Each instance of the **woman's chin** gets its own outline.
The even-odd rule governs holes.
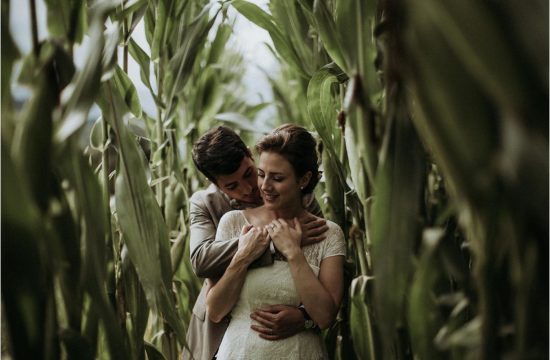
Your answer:
[[[277,201],[273,201],[265,200],[264,198],[264,207],[270,210],[275,210],[279,208],[279,205]]]

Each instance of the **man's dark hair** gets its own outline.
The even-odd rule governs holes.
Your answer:
[[[192,151],[192,156],[194,163],[198,170],[204,174],[207,178],[215,184],[217,183],[216,178],[221,175],[228,175],[237,171],[242,161],[246,156],[251,157],[251,153],[240,137],[230,128],[223,126],[219,126],[210,130],[203,135],[194,143]]]
[[[320,178],[318,159],[316,148],[316,140],[305,128],[292,124],[284,124],[274,130],[269,134],[265,136],[257,143],[255,148],[257,153],[270,152],[276,153],[284,157],[291,165],[298,179],[305,175],[309,171],[313,174],[307,186],[302,190],[302,194],[308,194],[312,193]]]

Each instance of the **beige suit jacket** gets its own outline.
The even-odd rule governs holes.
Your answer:
[[[190,251],[191,263],[196,275],[202,278],[217,278],[222,276],[237,250],[238,244],[238,238],[215,242],[216,230],[222,216],[229,211],[247,207],[229,197],[214,185],[210,185],[207,189],[198,191],[190,197]],[[229,318],[224,319],[221,323],[217,324],[210,321],[206,315],[206,284],[204,284],[194,306],[187,334],[187,344],[190,350],[184,349],[183,359],[209,360],[213,358],[217,351],[229,322]],[[318,216],[323,216],[319,205],[313,197],[305,204],[309,212]],[[273,263],[269,248],[261,258],[257,260],[253,266],[262,266]]]

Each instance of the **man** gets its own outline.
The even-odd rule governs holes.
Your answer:
[[[222,275],[237,250],[238,238],[215,242],[216,229],[221,218],[228,211],[261,205],[262,201],[257,184],[257,171],[250,151],[234,131],[224,126],[220,126],[205,133],[193,146],[193,160],[196,166],[212,183],[207,189],[196,192],[190,199],[190,249],[191,263],[197,276],[204,278],[216,278]],[[217,324],[210,321],[206,315],[206,286],[203,286],[194,307],[187,335],[189,350],[184,348],[183,359],[209,360],[214,357],[228,325],[229,318]],[[305,329],[311,327],[311,323],[305,310],[281,304],[258,309],[250,316],[261,325],[253,325],[252,329],[258,332],[261,337],[270,340],[283,339]],[[322,215],[318,204],[313,197],[304,201],[309,214],[300,219],[303,231],[302,245],[307,245],[322,240],[327,229],[325,220],[318,217]],[[265,266],[273,262],[272,251],[268,249],[252,266]]]

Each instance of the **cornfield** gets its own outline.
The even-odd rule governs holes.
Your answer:
[[[282,71],[268,74],[276,104],[275,123],[295,122],[317,134],[324,176],[315,192],[326,217],[341,225],[348,245],[345,297],[336,322],[323,335],[332,359],[548,359],[548,266],[549,214],[548,1],[534,0],[529,2],[473,0],[270,0],[266,9],[246,0],[118,0],[45,0],[46,14],[37,13],[36,0],[30,0],[32,49],[22,54],[10,32],[10,7],[19,6],[17,1],[1,0],[1,87],[2,256],[2,357],[9,359],[178,359],[184,346],[187,324],[201,284],[189,264],[188,197],[207,183],[191,163],[190,147],[202,133],[221,122],[230,123],[249,145],[269,127],[253,120],[269,103],[250,104],[242,93],[243,55],[228,45],[234,24],[227,12],[234,11],[269,34]],[[142,81],[154,99],[156,114],[145,113],[136,90],[135,82]],[[22,103],[14,101],[13,84],[30,88],[30,97]],[[142,22],[148,46],[136,42],[134,30]],[[76,65],[74,51],[80,47],[86,50],[85,63]],[[140,79],[129,77],[129,62],[139,65]],[[48,36],[38,39],[37,22],[46,22]],[[90,122],[89,113],[97,105],[101,116]]]

